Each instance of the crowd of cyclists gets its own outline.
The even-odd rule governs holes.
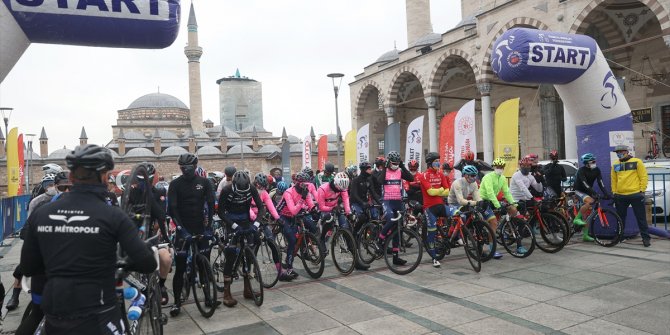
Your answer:
[[[184,152],[177,161],[182,174],[167,183],[151,162],[140,163],[148,177],[132,177],[123,185],[115,185],[116,179],[109,176],[115,164],[108,149],[94,145],[76,147],[65,159],[67,171],[55,164],[44,165],[44,178],[34,189],[27,222],[21,234],[24,241],[20,262],[14,273],[16,281],[6,308],[10,310],[18,308],[22,275],[31,277],[31,309],[16,334],[32,334],[43,319],[47,334],[120,334],[125,332],[122,310],[118,308],[114,277],[118,267],[117,243],[130,261],[127,269],[141,273],[158,272],[161,305],[167,305],[170,301],[165,282],[172,271],[172,304],[169,313],[173,318],[180,314],[184,300],[184,274],[191,260],[188,251],[191,243],[197,243],[200,251],[209,258],[221,227],[231,233],[232,241],[220,247],[223,257],[223,300],[205,300],[207,307],[233,307],[238,303],[231,292],[240,245],[235,239],[246,233],[260,235],[280,245],[284,255],[273,264],[279,281],[293,281],[300,277],[294,266],[295,251],[301,242],[301,227],[318,238],[318,251],[322,263],[329,252],[326,246],[333,224],[352,233],[358,246],[353,246],[353,268],[363,272],[371,266],[361,258],[363,227],[372,220],[381,224],[374,237],[374,253],[389,253],[391,265],[404,267],[403,250],[412,244],[403,242],[401,233],[395,233],[398,217],[403,216],[404,224],[418,230],[433,267],[439,267],[444,253],[439,250],[444,238],[453,237],[455,247],[466,244],[465,236],[448,236],[459,232],[441,229],[467,208],[472,208],[494,235],[477,240],[481,254],[476,257],[500,259],[504,256],[495,249],[495,240],[501,241],[506,233],[498,227],[501,213],[520,220],[530,220],[529,213],[543,202],[554,201],[554,206],[565,206],[573,195],[563,187],[568,177],[559,163],[557,150],[550,151],[551,163],[541,166],[535,153],[519,160],[519,169],[509,179],[503,174],[507,161],[498,157],[490,163],[475,159],[474,153],[467,151],[453,168],[434,151],[425,155],[426,171],[420,171],[416,159],[405,163],[398,152],[393,151],[372,161],[349,166],[339,173],[332,163],[326,163],[323,172],[306,167],[292,175],[290,180],[260,171],[254,173],[229,166],[209,174],[200,166],[196,155]],[[604,186],[594,155],[584,154],[574,180],[574,196],[581,201],[566,218],[573,232],[582,229],[582,241],[593,241],[586,222],[592,205],[599,199],[609,199],[613,196]],[[243,299],[257,299],[259,292],[252,287],[252,275],[245,272],[243,276]],[[513,255],[524,258],[529,252],[528,245],[517,243]],[[155,236],[156,243],[169,243],[169,248],[157,250],[145,242]],[[142,226],[141,211],[146,211],[152,224],[147,232]],[[117,186],[125,191],[120,200],[111,190]],[[561,235],[555,245],[567,243],[569,236]],[[118,209],[119,204],[133,209],[131,214]],[[648,247],[648,235],[643,235],[644,244]],[[603,195],[599,197],[595,183]],[[148,202],[143,194],[151,194]]]

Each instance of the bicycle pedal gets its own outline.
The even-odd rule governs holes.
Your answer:
[[[163,312],[159,318],[159,322],[162,324],[160,325],[167,325],[168,321],[168,318],[166,314],[164,313]]]

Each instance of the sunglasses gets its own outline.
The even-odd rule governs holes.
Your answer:
[[[69,191],[71,186],[69,185],[59,185],[56,187],[58,191],[63,192]]]

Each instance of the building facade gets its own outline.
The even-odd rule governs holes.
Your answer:
[[[262,84],[256,80],[241,76],[238,69],[235,75],[217,80],[216,82],[219,86],[220,112],[220,122],[224,126],[238,131],[252,126],[263,127],[262,94]]]

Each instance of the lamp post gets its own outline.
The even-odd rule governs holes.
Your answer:
[[[2,115],[4,121],[5,129],[5,136],[8,136],[8,126],[9,120],[11,116],[13,109],[14,108],[4,107],[0,107],[0,112]]]
[[[341,156],[340,152],[341,136],[339,124],[338,101],[337,101],[339,90],[339,88],[341,85],[342,78],[345,74],[337,73],[332,73],[327,75],[328,78],[329,76],[332,80],[335,98],[335,105],[336,121],[337,153],[337,164],[338,170],[341,166]],[[336,78],[339,78],[339,82],[336,84],[335,82]]]
[[[31,192],[30,185],[32,174],[32,169],[31,165],[32,161],[32,155],[33,151],[32,148],[33,140],[36,135],[34,134],[25,134],[26,139],[27,137],[27,141],[28,147],[27,145],[28,154],[27,167],[27,171],[24,171],[26,182],[26,187],[25,189],[27,194],[31,194],[29,193]]]

